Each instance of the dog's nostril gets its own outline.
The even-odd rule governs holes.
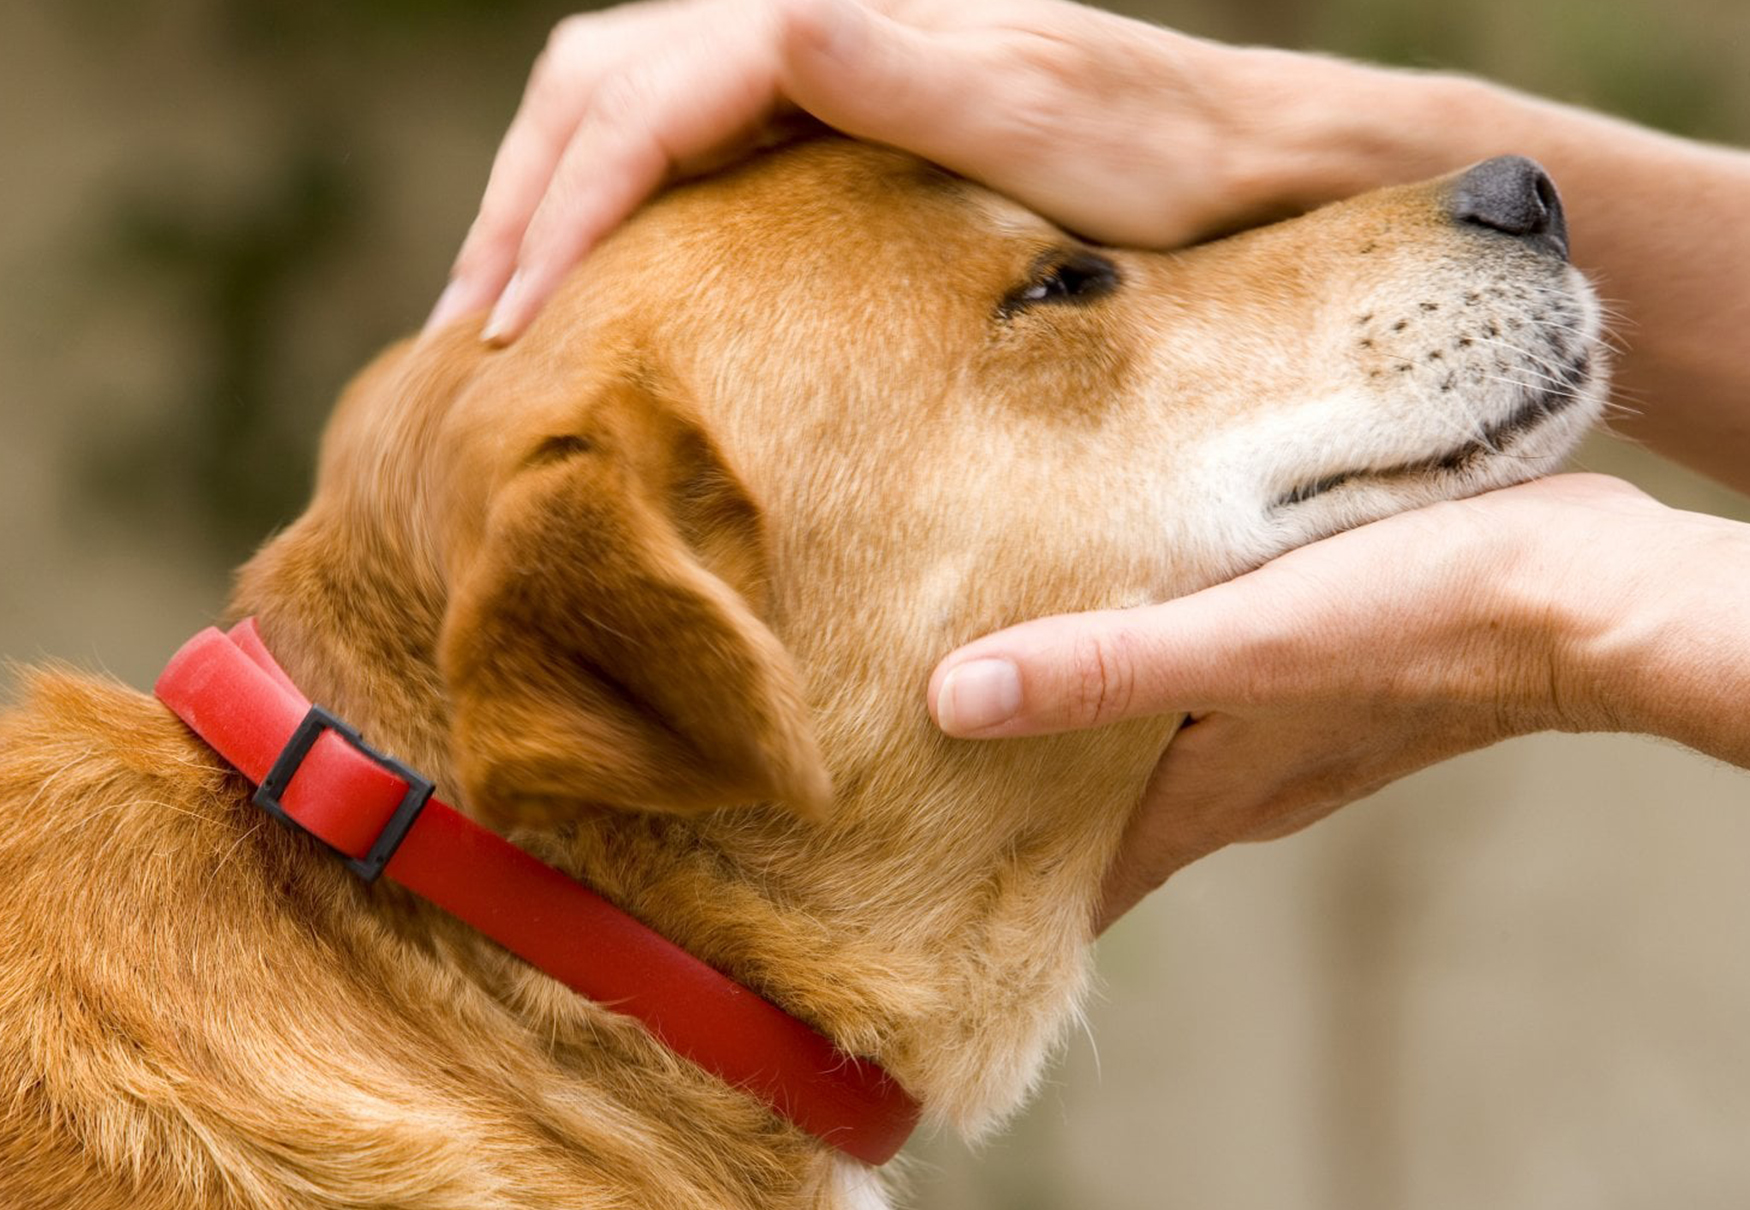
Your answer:
[[[1567,253],[1567,232],[1561,200],[1550,177],[1536,162],[1521,156],[1502,156],[1480,163],[1463,174],[1453,186],[1450,202],[1451,215],[1456,221],[1504,233],[1543,245],[1565,257]]]

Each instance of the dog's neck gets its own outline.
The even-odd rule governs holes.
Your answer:
[[[597,810],[556,834],[519,834],[514,839],[588,883],[674,941],[822,1030],[844,1050],[881,1061],[938,1116],[974,1133],[993,1124],[1022,1101],[1081,995],[1095,894],[1158,745],[1120,729],[1034,742],[1019,750],[951,741],[936,732],[915,700],[921,671],[895,661],[890,685],[854,687],[860,700],[895,703],[891,716],[822,717],[822,737],[839,791],[833,822],[810,826],[776,809],[745,808],[688,819]],[[257,616],[270,649],[304,692],[361,730],[370,742],[417,767],[454,799],[445,695],[434,654],[443,606],[435,587],[360,556],[344,565],[320,515],[311,514],[262,552],[242,575],[233,608]],[[475,976],[508,996],[502,959],[482,941]]]

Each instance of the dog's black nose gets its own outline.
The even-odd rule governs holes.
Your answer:
[[[1548,174],[1536,162],[1521,156],[1501,156],[1476,165],[1455,181],[1450,203],[1453,219],[1513,236],[1544,246],[1566,259],[1568,252],[1567,228],[1559,196]]]

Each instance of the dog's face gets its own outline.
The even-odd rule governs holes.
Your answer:
[[[1015,205],[895,153],[819,140],[669,196],[602,249],[517,347],[468,363],[459,389],[443,393],[428,477],[432,548],[452,589],[489,539],[494,517],[561,508],[550,524],[602,527],[601,499],[576,486],[581,477],[612,493],[645,483],[648,526],[681,538],[668,555],[695,564],[799,664],[816,706],[889,689],[894,710],[921,712],[921,676],[957,642],[1030,615],[1155,601],[1196,589],[1307,541],[1411,506],[1507,484],[1552,469],[1599,410],[1598,309],[1580,276],[1549,248],[1453,219],[1451,181],[1383,191],[1279,225],[1166,255],[1086,246]],[[579,539],[544,530],[530,540],[551,560]],[[573,552],[602,585],[600,538]],[[820,781],[793,793],[822,806]]]
[[[487,352],[462,327],[389,355],[355,384],[329,432],[312,515],[245,575],[241,604],[270,613],[274,567],[332,564],[337,538],[368,530],[367,571],[321,577],[379,582],[402,684],[431,674],[438,739],[408,742],[471,811],[498,825],[571,825],[631,808],[692,817],[678,850],[712,853],[710,872],[763,888],[786,906],[739,942],[683,871],[643,896],[624,859],[574,862],[724,969],[785,972],[779,999],[893,1070],[939,1109],[973,1124],[1017,1101],[1073,1001],[1101,877],[1175,719],[1146,720],[1078,735],[987,744],[948,741],[928,723],[923,694],[932,665],[961,641],[1028,616],[1154,601],[1195,590],[1310,540],[1402,509],[1522,480],[1555,467],[1601,407],[1597,308],[1582,279],[1547,244],[1454,219],[1453,181],[1388,190],[1223,241],[1166,254],[1088,247],[1013,204],[894,152],[817,139],[665,196],[600,248],[516,346]]]

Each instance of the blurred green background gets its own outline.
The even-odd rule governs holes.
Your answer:
[[[927,1208],[1046,1208],[1733,1207],[1750,1205],[1750,800],[1750,779],[1665,745],[1612,737],[1533,737],[1413,778],[1292,841],[1220,855],[1185,873],[1102,943],[1103,997],[1043,1094],[1007,1136],[973,1153],[945,1138],[913,1147],[914,1203]],[[508,0],[7,0],[0,21],[0,658],[70,658],[145,685],[173,646],[221,609],[229,569],[303,503],[317,432],[339,387],[378,347],[422,321],[477,201],[491,155],[549,26],[575,6]],[[1750,4],[1731,0],[1163,0],[1111,6],[1210,36],[1478,73],[1692,136],[1750,142]],[[1744,502],[1631,448],[1599,438],[1580,462],[1628,475],[1671,502],[1745,517]]]

